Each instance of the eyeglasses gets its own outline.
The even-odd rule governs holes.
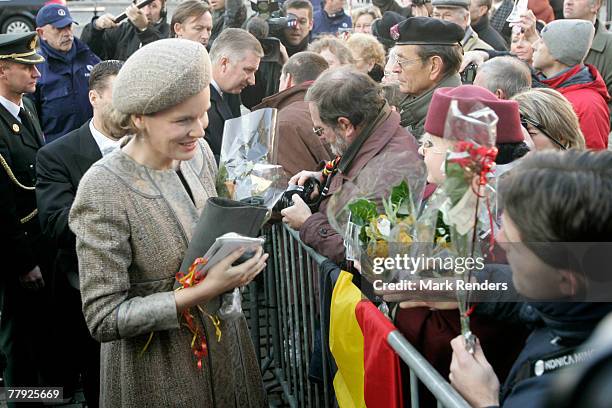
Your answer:
[[[407,59],[399,57],[397,54],[393,54],[392,59],[392,66],[398,65],[403,71],[405,69],[405,65],[407,65],[411,64],[415,62],[422,61],[422,58]]]
[[[321,137],[322,136],[324,132],[324,128],[322,127],[313,127],[312,129],[315,135],[319,137]]]
[[[567,147],[563,145],[563,144],[553,137],[548,133],[545,127],[535,120],[528,117],[522,114],[520,116],[521,125],[528,131],[528,125],[530,125],[541,132],[543,135],[549,139],[562,150],[567,150]]]

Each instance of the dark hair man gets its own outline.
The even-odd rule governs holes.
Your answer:
[[[218,162],[221,150],[224,124],[225,120],[231,119],[240,116],[240,92],[249,85],[255,85],[255,74],[258,69],[260,61],[264,54],[260,42],[252,35],[244,30],[236,28],[228,28],[219,35],[218,40],[212,46],[210,53],[212,68],[212,78],[210,86],[211,96],[211,107],[208,112],[209,124],[205,131],[205,139],[209,144],[213,153]]]
[[[43,57],[36,53],[37,33],[0,34],[0,253],[2,274],[0,284],[1,313],[0,328],[0,351],[7,358],[3,376],[5,386],[41,386],[39,379],[44,363],[40,358],[51,350],[41,348],[41,335],[44,331],[44,315],[49,305],[44,304],[41,290],[45,285],[43,274],[49,273],[47,256],[48,246],[42,239],[37,211],[34,187],[36,180],[35,168],[37,150],[44,144],[34,105],[29,99],[22,97],[26,93],[34,93],[40,74],[35,65],[44,61]],[[16,403],[9,403],[10,408]]]
[[[308,107],[309,103],[304,101],[307,90],[313,83],[329,66],[325,59],[317,53],[307,51],[294,54],[283,67],[280,80],[280,92],[264,99],[261,103],[253,108],[258,109],[269,107],[279,109],[278,116],[278,164],[282,165],[287,175],[292,176],[302,170],[316,170],[321,161],[331,160],[332,156],[327,146],[322,143],[312,130],[313,124]]]
[[[492,5],[492,0],[470,0],[469,9],[471,23],[471,28],[476,32],[480,39],[498,51],[503,51],[507,50],[508,46],[506,42],[499,32],[492,28],[489,21],[489,15]]]
[[[92,110],[88,100],[88,80],[91,68],[101,60],[87,47],[89,46],[73,36],[73,20],[67,7],[59,4],[51,4],[44,7],[38,12],[36,20],[37,26],[36,30],[40,39],[40,53],[47,60],[38,65],[41,76],[35,93],[31,95],[36,105],[46,142],[50,142],[81,126],[92,116]]]
[[[115,16],[108,14],[93,18],[91,22],[85,26],[81,35],[81,40],[86,43],[102,60],[115,59],[124,61],[142,46],[157,40],[168,37],[170,30],[166,19],[165,0],[156,0],[139,10],[133,3],[126,8],[127,19],[119,24],[114,23]]]
[[[311,32],[314,24],[313,15],[313,5],[307,0],[289,0],[283,4],[284,15],[288,17],[295,18],[296,20],[292,27],[284,27],[280,33],[276,29],[271,31],[270,36],[279,38],[285,47],[289,57],[298,52],[306,51],[307,47],[311,40]]]
[[[57,353],[64,357],[66,364],[58,368],[63,374],[64,397],[75,391],[80,373],[83,379],[84,393],[89,406],[97,406],[99,398],[99,359],[100,345],[90,336],[81,311],[81,301],[79,289],[78,263],[75,247],[75,237],[68,227],[68,214],[74,200],[80,180],[92,164],[119,146],[119,135],[107,127],[107,119],[111,112],[112,84],[122,65],[122,61],[108,60],[93,66],[89,80],[89,101],[93,109],[93,120],[87,121],[84,125],[42,148],[37,155],[37,175],[36,192],[40,221],[44,234],[56,246],[54,296],[63,318],[54,324],[59,325],[56,332],[62,338],[57,342],[62,348]],[[77,360],[68,356],[75,353],[79,355]]]
[[[441,87],[455,87],[461,85],[461,79],[458,73],[462,58],[462,53],[460,42],[464,35],[464,30],[457,24],[439,19],[424,17],[412,17],[391,28],[391,36],[396,42],[392,64],[393,73],[397,73],[401,92],[406,95],[401,104],[401,125],[408,128],[415,137],[420,138],[424,132],[423,128],[429,105],[434,91]]]
[[[464,51],[479,50],[485,50],[492,49],[492,46],[488,44],[479,37],[470,25],[470,0],[432,0],[433,10],[431,17],[455,23],[459,25],[465,31],[464,36],[461,42]]]
[[[527,89],[531,88],[532,81],[530,68],[523,62],[517,58],[508,56],[494,58],[486,62],[479,67],[475,78],[473,84],[479,86],[483,87],[496,94],[499,99],[509,99],[516,94]]]
[[[385,101],[380,88],[368,75],[360,72],[349,66],[324,72],[307,91],[305,100],[309,103],[309,109],[314,127],[312,131],[329,144],[333,153],[341,158],[337,164],[336,171],[325,178],[321,172],[302,171],[293,177],[289,183],[302,185],[309,177],[315,177],[329,187],[328,197],[340,189],[345,180],[353,180],[369,161],[383,153],[417,152],[416,140],[400,124],[399,114],[391,110]],[[336,263],[341,262],[345,257],[343,239],[329,224],[326,213],[327,199],[323,199],[318,211],[313,214],[307,205],[298,196],[293,195],[294,205],[281,211],[283,222],[300,231],[300,238],[307,244]]]
[[[512,274],[508,276],[507,267],[499,270],[490,279],[500,281],[501,275],[521,295],[531,300],[527,303],[480,303],[473,312],[492,316],[501,321],[527,321],[533,329],[502,388],[478,342],[474,354],[467,353],[462,335],[451,341],[453,349],[450,381],[472,406],[545,406],[546,393],[550,389],[556,372],[590,357],[575,349],[588,338],[596,326],[612,309],[612,303],[597,302],[589,303],[583,301],[582,295],[610,281],[609,275],[602,276],[608,269],[610,253],[607,242],[612,234],[612,214],[610,205],[602,205],[612,201],[612,152],[589,152],[570,150],[566,152],[545,151],[530,155],[502,181],[501,191],[504,203],[503,226],[497,236],[497,241],[505,250]],[[571,253],[579,255],[578,262],[565,262]],[[605,289],[603,295],[610,299],[609,289]]]
[[[171,37],[182,38],[198,42],[207,47],[210,38],[213,25],[213,21],[210,6],[206,3],[200,0],[188,0],[180,3],[174,11],[170,25]]]

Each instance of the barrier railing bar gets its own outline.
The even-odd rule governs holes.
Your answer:
[[[295,390],[299,392],[300,400],[300,407],[304,407],[304,382],[302,366],[304,362],[302,359],[302,344],[299,327],[300,327],[299,304],[300,299],[298,295],[297,285],[296,262],[296,255],[295,251],[296,247],[299,247],[296,242],[290,242],[290,262],[291,268],[289,272],[290,286],[292,290],[291,302],[290,303],[293,313],[293,324],[291,325],[289,345],[293,350],[294,359],[293,364],[296,370],[296,377]]]
[[[310,370],[310,366],[309,351],[313,350],[313,343],[308,335],[309,322],[308,321],[307,307],[311,305],[309,296],[307,298],[308,288],[312,286],[310,283],[306,285],[304,266],[304,262],[308,261],[307,256],[305,260],[303,247],[298,245],[299,283],[300,281],[300,297],[302,313],[302,322],[301,326],[302,330],[302,336],[305,347],[302,348],[302,357],[305,364],[306,389],[307,403],[308,407],[312,407],[312,389],[310,381],[308,381],[308,374]]]
[[[303,247],[306,252],[316,263],[319,267],[323,262],[327,260],[327,258],[318,253],[313,249],[303,243],[299,237],[299,232],[289,227],[285,226],[283,231],[287,231],[299,244],[299,245]]]
[[[416,375],[412,369],[409,370],[410,393],[411,404],[411,408],[419,408],[419,394],[418,379]]]
[[[297,374],[294,362],[295,348],[291,346],[292,342],[291,335],[293,325],[292,321],[293,317],[293,310],[290,291],[291,287],[291,281],[289,267],[289,248],[287,248],[293,244],[287,238],[288,234],[285,228],[282,232],[284,247],[284,253],[283,262],[285,267],[284,270],[283,280],[286,284],[286,290],[283,291],[284,297],[286,301],[283,306],[287,311],[287,318],[285,322],[286,331],[284,331],[283,341],[283,345],[286,349],[287,360],[286,371],[292,393],[297,391]]]
[[[387,342],[427,388],[442,405],[448,408],[470,408],[469,404],[462,398],[459,394],[431,365],[396,329],[388,335]]]

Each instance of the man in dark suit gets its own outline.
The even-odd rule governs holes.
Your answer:
[[[122,65],[122,61],[108,60],[93,66],[89,80],[89,99],[93,109],[93,119],[87,122],[79,128],[43,147],[38,153],[36,170],[37,174],[36,194],[38,202],[39,216],[44,235],[56,244],[58,250],[55,258],[54,297],[58,311],[63,316],[62,320],[55,323],[55,335],[58,346],[62,347],[57,354],[79,356],[64,360],[64,364],[61,368],[64,396],[70,395],[76,387],[79,373],[82,377],[85,395],[89,407],[97,407],[99,398],[99,359],[100,345],[91,336],[85,323],[81,308],[75,236],[68,226],[68,215],[76,194],[79,181],[92,164],[119,146],[117,132],[108,128],[106,119],[110,111],[112,96],[112,82],[117,75]]]
[[[37,33],[0,35],[0,300],[1,308],[0,331],[0,350],[6,356],[7,364],[4,373],[5,386],[40,386],[41,362],[45,332],[43,315],[46,309],[44,288],[48,270],[45,255],[49,248],[43,241],[38,220],[34,187],[36,181],[35,166],[37,150],[43,145],[43,136],[33,103],[22,95],[35,91],[40,74],[35,65],[44,61],[43,57],[36,53]]]
[[[234,28],[228,28],[222,32],[214,43],[210,52],[210,56],[212,64],[212,78],[210,87],[211,97],[211,107],[208,112],[209,124],[205,132],[205,137],[218,163],[221,151],[224,125],[225,120],[236,118],[240,116],[240,93],[246,86],[255,84],[255,73],[259,66],[260,59],[264,55],[263,50],[258,40],[245,30]]]

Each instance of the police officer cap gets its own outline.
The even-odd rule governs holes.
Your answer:
[[[468,0],[432,0],[432,2],[431,3],[433,7],[461,7],[469,10],[470,1]]]
[[[412,17],[391,28],[390,33],[392,38],[396,41],[396,45],[459,45],[465,34],[462,27],[454,23],[438,19],[427,17]]]
[[[0,34],[0,60],[14,61],[19,63],[33,65],[41,63],[45,61],[44,57],[36,53],[36,50],[38,38],[36,32],[28,32],[30,33],[8,34]]]

